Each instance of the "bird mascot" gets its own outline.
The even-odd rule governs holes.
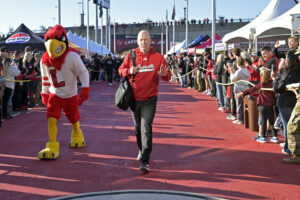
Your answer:
[[[72,132],[69,147],[74,148],[81,148],[86,146],[83,134],[79,122],[80,115],[79,114],[79,105],[89,98],[90,87],[89,86],[89,77],[88,72],[79,55],[70,48],[68,48],[68,42],[67,35],[64,28],[60,25],[56,25],[48,30],[45,36],[45,43],[46,51],[43,56],[41,62],[42,90],[41,94],[42,98],[42,101],[47,107],[48,130],[49,140],[46,144],[46,148],[42,150],[38,153],[38,159],[45,160],[56,159],[59,155],[59,142],[56,141],[57,135],[57,119],[60,119],[62,108],[65,115],[72,124]],[[79,96],[77,93],[77,77],[80,81],[82,86]]]

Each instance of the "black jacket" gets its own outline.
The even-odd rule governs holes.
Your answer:
[[[294,92],[286,90],[286,85],[294,83],[298,83],[300,80],[300,70],[294,71],[296,70],[294,70],[289,72],[283,71],[283,72],[278,79],[274,80],[273,84],[273,88],[276,93],[280,93],[279,94],[277,101],[277,105],[278,107],[287,108],[294,108],[295,105],[297,100],[295,95]]]

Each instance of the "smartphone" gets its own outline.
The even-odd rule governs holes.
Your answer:
[[[279,45],[285,45],[286,43],[286,41],[284,40],[279,40]]]

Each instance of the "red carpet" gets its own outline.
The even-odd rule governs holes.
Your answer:
[[[32,113],[20,115],[13,119],[5,122],[4,126],[0,128],[0,199],[24,200],[46,199],[60,196],[90,192],[132,189],[153,189],[191,192],[232,199],[300,199],[300,165],[288,165],[281,162],[284,157],[278,144],[262,144],[255,142],[250,138],[256,134],[240,125],[235,125],[230,121],[225,119],[225,114],[218,111],[217,101],[212,98],[192,90],[179,88],[178,85],[166,83],[161,84],[157,111],[153,127],[154,145],[150,164],[151,172],[147,175],[143,175],[138,171],[139,163],[136,158],[138,152],[133,131],[133,122],[129,111],[123,112],[114,106],[114,94],[117,87],[116,83],[111,89],[106,83],[97,83],[92,86],[91,98],[80,107],[81,113],[81,126],[85,135],[87,149],[69,149],[68,144],[70,139],[71,127],[66,118],[62,117],[58,123],[58,140],[60,144],[60,157],[54,161],[39,161],[36,154],[43,149],[48,138],[47,133],[47,121],[45,115],[45,108],[35,108]]]

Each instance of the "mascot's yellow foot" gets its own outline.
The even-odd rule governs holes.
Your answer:
[[[47,142],[46,147],[45,149],[41,150],[38,154],[38,158],[41,160],[47,160],[56,159],[59,155],[59,143],[57,142]]]
[[[73,129],[72,133],[71,142],[70,141],[69,147],[72,148],[81,148],[86,147],[85,140],[84,142],[84,137],[80,128],[79,130],[75,132]]]

